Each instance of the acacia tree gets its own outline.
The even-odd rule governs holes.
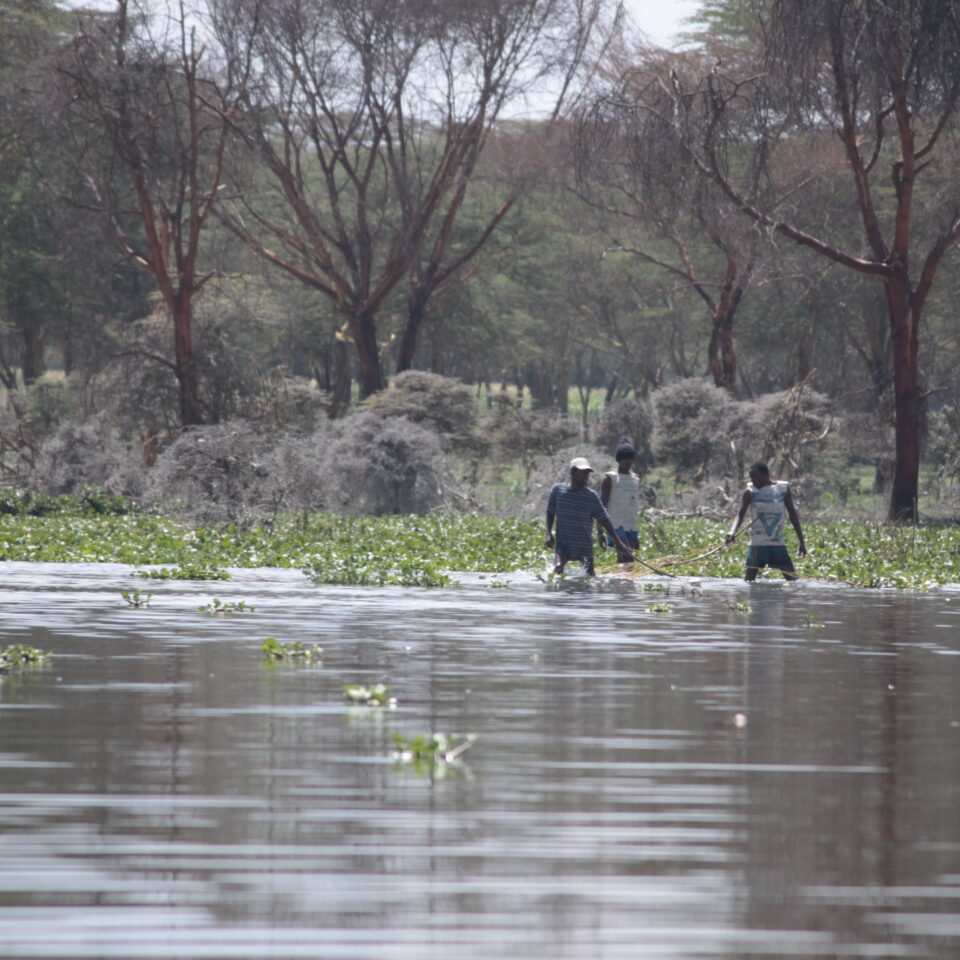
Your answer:
[[[108,219],[122,254],[152,277],[172,324],[174,361],[152,353],[148,357],[169,367],[177,378],[181,425],[198,424],[204,419],[193,346],[192,327],[194,299],[217,271],[201,265],[202,238],[221,187],[228,130],[226,100],[233,88],[233,75],[219,75],[217,88],[204,70],[205,53],[190,26],[182,2],[172,23],[173,39],[152,31],[145,13],[126,0],[119,0],[112,15],[80,17],[77,34],[59,64],[68,99],[64,116],[76,146],[79,167],[92,199],[86,205]],[[210,108],[215,90],[221,95],[216,110]]]
[[[360,366],[363,397],[384,387],[378,320],[386,305],[406,290],[397,369],[409,368],[431,296],[460,279],[516,201],[509,188],[476,216],[471,234],[455,233],[482,151],[504,108],[560,64],[580,59],[603,0],[506,0],[454,3],[426,0],[221,0],[214,4],[217,36],[229,58],[252,65],[255,80],[246,87],[243,116],[236,128],[265,166],[273,193],[252,177],[227,222],[261,257],[327,296],[343,319],[342,335],[352,340]]]
[[[883,283],[892,349],[895,417],[896,459],[889,509],[890,519],[917,520],[923,396],[918,361],[921,316],[946,252],[960,239],[960,191],[955,173],[960,92],[960,4],[955,0],[909,0],[901,3],[861,0],[752,0],[751,7],[760,42],[761,73],[730,75],[718,65],[695,86],[686,86],[675,77],[663,78],[660,84],[673,92],[671,124],[684,135],[685,150],[702,175],[714,181],[737,208],[757,224],[845,267]],[[827,134],[836,138],[856,206],[863,248],[847,246],[810,226],[809,210],[799,205],[787,215],[771,213],[737,181],[737,167],[730,162],[731,129],[727,120],[742,113],[744,103],[753,107],[753,162],[774,168],[772,128],[830,152]]]
[[[610,239],[610,249],[626,253],[660,270],[666,278],[693,291],[705,306],[711,327],[706,360],[715,385],[737,395],[737,358],[734,339],[735,317],[754,278],[760,245],[758,232],[737,216],[729,200],[712,184],[699,175],[683,149],[673,125],[658,121],[669,114],[670,89],[651,82],[649,77],[695,75],[705,62],[702,52],[673,53],[640,47],[633,51],[611,47],[593,104],[587,104],[579,111],[575,128],[575,151],[579,196],[603,216]],[[752,168],[752,196],[760,189],[760,170]],[[616,104],[613,115],[605,107]]]

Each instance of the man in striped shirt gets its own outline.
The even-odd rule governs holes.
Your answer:
[[[597,521],[608,534],[619,555],[629,562],[635,559],[629,548],[617,534],[598,495],[586,486],[593,469],[586,458],[578,457],[570,463],[570,483],[558,483],[551,489],[546,512],[547,546],[555,548],[555,573],[562,574],[567,561],[578,560],[582,562],[588,576],[594,576],[593,521]],[[555,519],[557,531],[555,539],[553,531]]]

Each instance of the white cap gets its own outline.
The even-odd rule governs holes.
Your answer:
[[[592,467],[587,459],[583,457],[577,457],[572,460],[570,464],[571,469],[575,469],[583,471],[593,471]]]

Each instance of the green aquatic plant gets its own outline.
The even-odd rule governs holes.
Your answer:
[[[489,586],[492,589],[500,589],[509,587],[511,581],[504,580],[494,579],[490,581]]]
[[[540,573],[549,559],[543,548],[541,522],[468,515],[346,517],[320,513],[279,516],[272,524],[194,528],[165,517],[140,512],[102,513],[75,498],[52,498],[9,491],[0,498],[0,560],[63,562],[116,562],[137,568],[147,564],[168,570],[166,575],[142,571],[158,579],[224,579],[227,567],[275,567],[303,569],[317,584],[447,586],[454,571],[502,575],[528,569],[550,583],[552,575]],[[801,561],[794,553],[800,578],[842,582],[861,587],[927,589],[936,584],[960,582],[960,526],[925,526],[906,528],[895,525],[835,521],[806,524],[808,556]],[[658,519],[656,540],[647,524],[641,526],[638,556],[660,567],[666,557],[672,562],[663,568],[682,577],[743,577],[744,550],[735,546],[691,563],[673,561],[706,553],[723,542],[726,524],[704,518]],[[779,577],[776,571],[764,571],[763,576]]]
[[[351,704],[375,707],[385,707],[392,708],[397,705],[397,700],[389,696],[390,687],[386,684],[380,683],[369,686],[358,684],[343,684],[342,689],[346,700]]]
[[[12,671],[25,669],[29,667],[38,666],[49,661],[51,655],[37,648],[27,645],[16,644],[8,646],[0,652],[0,673],[7,673]]]
[[[136,575],[145,579],[172,580],[224,581],[230,579],[229,572],[215,567],[194,564],[172,567],[164,567],[154,570],[136,570]]]
[[[749,602],[743,601],[737,601],[732,603],[728,603],[728,607],[736,613],[745,614],[752,613],[753,609]]]
[[[818,620],[813,613],[808,611],[806,614],[805,624],[808,629],[824,629],[824,623]]]
[[[211,602],[198,607],[199,610],[208,614],[217,615],[241,614],[254,611],[255,607],[249,605],[244,601],[222,601],[218,598],[214,598]]]
[[[282,661],[295,662],[303,664],[313,664],[319,662],[322,652],[322,647],[315,645],[306,645],[300,641],[293,641],[285,644],[273,637],[267,637],[262,641],[260,649],[267,659],[273,661]]]
[[[121,596],[131,608],[144,608],[150,605],[152,594],[146,593],[138,589],[126,590],[121,592]]]
[[[667,614],[671,612],[673,608],[672,605],[665,602],[659,602],[657,603],[649,604],[645,607],[648,613]]]
[[[442,733],[420,734],[410,737],[396,731],[393,735],[396,758],[403,761],[431,760],[447,763],[453,762],[471,747],[477,738],[476,734],[459,735]]]

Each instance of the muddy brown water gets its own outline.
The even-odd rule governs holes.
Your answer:
[[[0,682],[0,957],[405,960],[706,958],[960,957],[960,589],[917,594],[769,583],[702,582],[702,593],[652,593],[639,581],[544,585],[528,575],[509,575],[503,589],[473,575],[444,590],[313,587],[298,571],[240,571],[226,584],[141,583],[120,565],[8,564],[0,588],[1,645],[26,642],[54,653],[51,666]],[[392,758],[392,732],[475,731],[479,739],[456,765],[415,769]],[[322,665],[305,669],[264,663],[258,647],[265,636],[323,645]],[[342,682],[389,681],[400,705],[392,712],[346,706]],[[197,610],[214,597],[253,604],[254,613],[214,618]],[[128,610],[119,594],[135,585],[154,593],[150,609]]]

